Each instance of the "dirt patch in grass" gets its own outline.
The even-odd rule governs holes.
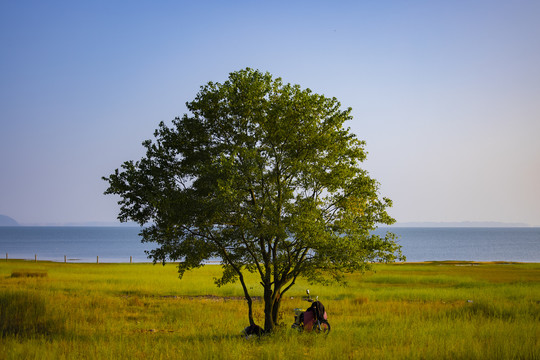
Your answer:
[[[154,299],[165,299],[202,300],[207,300],[219,302],[222,301],[245,301],[245,296],[229,296],[207,295],[160,295],[138,294],[126,294],[121,297],[128,298],[133,297],[139,299],[139,297],[143,299],[145,298]],[[262,301],[262,296],[252,296],[251,299],[255,302]]]
[[[208,295],[186,296],[180,295],[178,296],[170,295],[168,296],[162,296],[162,298],[177,298],[193,300],[200,300],[223,301],[245,301],[245,297],[241,296],[226,296]],[[258,296],[252,296],[252,301],[262,301],[262,297]]]

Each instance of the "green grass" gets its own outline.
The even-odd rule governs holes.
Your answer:
[[[127,264],[74,264],[11,261],[0,263],[0,357],[10,359],[214,359],[281,359],[285,358],[344,359],[540,359],[540,264],[480,264],[440,263],[377,265],[374,273],[348,275],[348,286],[321,286],[299,281],[282,301],[282,327],[275,334],[258,339],[243,339],[239,333],[247,324],[247,309],[240,284],[232,284],[217,289],[212,279],[219,276],[220,266],[213,265],[189,272],[179,281],[175,265]],[[290,330],[294,308],[308,305],[301,300],[306,288],[319,297],[327,309],[332,330],[328,338]],[[256,300],[254,311],[257,323],[263,324],[263,303]],[[247,279],[255,297],[263,293],[254,275]]]

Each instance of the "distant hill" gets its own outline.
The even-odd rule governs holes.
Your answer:
[[[5,215],[0,215],[0,226],[17,226],[19,225],[17,221],[10,217]]]
[[[62,227],[139,227],[138,223],[132,222],[122,223],[118,221],[114,222],[110,221],[111,222],[101,221],[94,221],[92,222],[56,222],[34,223],[24,223],[19,225],[25,226],[29,226]]]
[[[60,224],[60,226],[73,226],[94,227],[139,227],[139,225],[138,224],[134,222],[130,222],[122,223],[118,221],[112,222],[94,221],[92,222],[72,222],[68,223]]]
[[[492,222],[486,221],[488,222],[465,221],[463,222],[409,222],[397,223],[391,226],[396,227],[530,227],[530,224],[520,223]]]

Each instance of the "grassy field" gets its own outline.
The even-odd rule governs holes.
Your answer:
[[[540,264],[480,264],[446,263],[378,265],[375,273],[355,274],[348,277],[348,286],[323,287],[299,282],[288,294],[282,305],[283,327],[271,336],[245,339],[239,335],[247,324],[247,305],[243,299],[240,285],[230,285],[220,288],[213,286],[213,278],[219,275],[220,267],[215,265],[187,273],[183,280],[178,280],[175,265],[129,264],[71,264],[9,260],[0,263],[0,358],[4,359],[207,359],[278,359],[282,358],[345,359],[540,359]],[[333,331],[326,337],[308,333],[297,333],[291,328],[294,307],[305,307],[307,303],[301,300],[306,288],[319,297],[327,309]],[[256,301],[255,315],[258,322],[263,323],[262,301]],[[256,295],[262,296],[254,276],[250,281]]]

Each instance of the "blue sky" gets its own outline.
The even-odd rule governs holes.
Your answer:
[[[193,99],[200,86],[210,81],[224,81],[230,72],[249,67],[267,71],[287,81],[340,100],[344,107],[352,107],[354,119],[348,124],[352,131],[367,142],[368,158],[365,166],[381,184],[381,193],[395,201],[391,213],[399,222],[422,221],[492,221],[519,222],[540,226],[540,24],[540,1],[234,1],[1,1],[0,7],[0,212],[26,224],[115,221],[118,208],[114,197],[102,195],[107,185],[100,179],[128,160],[143,156],[142,141],[151,137],[159,121],[169,121],[185,112],[184,103]]]

